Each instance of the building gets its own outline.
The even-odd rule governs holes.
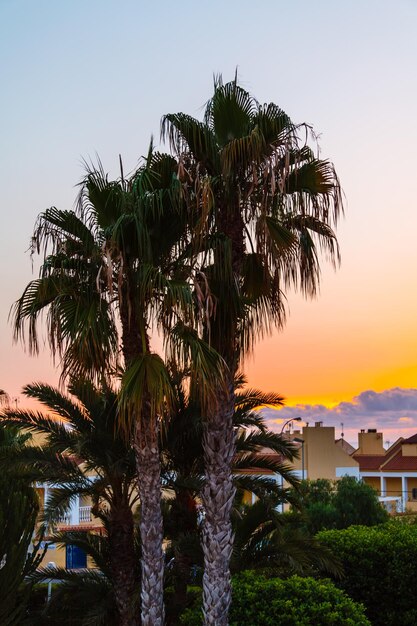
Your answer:
[[[301,431],[294,431],[289,437],[300,446],[299,458],[293,465],[300,478],[312,480],[323,478],[335,480],[344,476],[353,476],[359,479],[359,462],[350,454],[350,448],[335,440],[335,428],[331,426],[323,426],[323,422],[316,422],[314,426],[304,426]],[[343,442],[348,446],[347,442]]]
[[[378,492],[381,501],[387,508],[398,512],[417,511],[417,434],[407,438],[400,438],[385,451],[383,444],[383,434],[375,429],[368,429],[367,431],[363,430],[358,435],[358,448],[354,452],[352,456],[359,464],[361,478]]]
[[[293,472],[300,479],[306,479],[315,480],[321,478],[336,480],[344,476],[352,476],[360,479],[359,463],[351,454],[353,449],[348,442],[335,441],[335,428],[331,426],[323,426],[323,422],[316,422],[314,426],[305,425],[301,430],[296,430],[284,434],[299,447],[299,458],[293,461]],[[286,487],[281,476],[262,470],[252,470],[254,474],[258,473],[276,479],[281,486]],[[246,503],[253,503],[256,498],[253,494],[247,493],[245,499]],[[262,451],[262,455],[277,454],[266,449]],[[282,510],[288,506],[282,504]]]
[[[358,445],[356,449],[342,438],[335,441],[335,428],[324,426],[322,422],[316,422],[313,427],[308,425],[285,435],[299,446],[299,458],[294,461],[294,471],[299,478],[314,480],[320,478],[336,480],[344,476],[353,476],[364,481],[375,489],[378,494],[380,502],[391,512],[417,511],[417,434],[407,438],[400,438],[386,450],[383,445],[383,434],[375,429],[362,430],[358,435]],[[281,477],[276,476],[278,482]]]
[[[94,517],[90,498],[86,496],[77,496],[71,503],[69,510],[61,517],[55,527],[54,531],[79,531],[100,533],[104,531],[101,521]],[[88,561],[85,552],[74,546],[69,545],[64,548],[48,541],[49,537],[46,537],[47,548],[41,564],[42,568],[49,563],[53,563],[57,566],[72,569],[84,568],[91,565]],[[36,489],[43,507],[47,501],[51,487],[47,483],[36,483]]]

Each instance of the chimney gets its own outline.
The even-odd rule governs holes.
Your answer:
[[[382,433],[377,432],[377,429],[368,429],[366,432],[363,428],[358,436],[358,454],[375,455],[385,455],[385,450],[383,446],[383,437]]]

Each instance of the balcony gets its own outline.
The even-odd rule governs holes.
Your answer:
[[[72,510],[68,511],[59,518],[58,522],[60,525],[71,526],[76,526],[80,524],[88,523],[92,521],[91,506],[84,506],[78,507]]]
[[[66,525],[70,525],[71,523],[71,513],[69,512],[67,512],[65,513],[59,517],[58,522],[59,524]]]
[[[91,506],[83,506],[79,507],[79,523],[91,522],[92,518],[91,511]]]

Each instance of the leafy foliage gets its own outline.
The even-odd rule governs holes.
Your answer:
[[[267,579],[254,572],[244,572],[233,580],[232,604],[230,614],[230,626],[241,626],[246,623],[255,626],[317,626],[371,626],[366,617],[362,606],[351,599],[328,580],[319,580],[294,576],[285,580],[275,578]],[[186,611],[181,619],[181,624],[188,626],[197,626],[202,624],[201,609],[196,607]]]
[[[162,121],[162,137],[168,140],[180,163],[180,180],[194,185],[193,203],[198,207],[202,225],[210,241],[211,254],[203,257],[202,268],[209,281],[211,291],[218,299],[216,316],[210,322],[215,348],[227,341],[237,341],[242,351],[252,346],[254,338],[265,333],[274,324],[280,325],[284,320],[282,288],[294,286],[309,295],[317,294],[320,272],[318,250],[323,250],[334,263],[340,259],[333,227],[343,209],[340,186],[334,167],[330,162],[316,158],[313,151],[301,138],[302,134],[308,135],[308,126],[294,124],[286,113],[273,103],[261,104],[237,83],[237,78],[225,84],[220,76],[215,79],[214,92],[207,104],[203,123],[183,113],[165,115]]]
[[[320,479],[313,481],[303,481],[298,489],[299,505],[303,508],[305,515],[303,523],[312,534],[324,529],[342,529],[355,524],[371,526],[383,523],[388,520],[388,514],[378,501],[377,494],[375,490],[364,482],[352,477],[346,476],[337,481],[332,481],[325,479]]]
[[[24,586],[23,581],[39,564],[42,558],[42,553],[39,542],[33,546],[32,540],[39,510],[39,500],[35,490],[26,478],[13,473],[9,470],[3,470],[0,474],[0,623],[4,626],[19,626],[24,623],[24,618],[30,590],[30,586]],[[10,451],[23,449],[26,437],[21,437],[9,428],[0,425],[0,449],[2,457],[6,459]]]
[[[339,555],[344,567],[345,577],[336,583],[352,597],[365,605],[367,615],[374,626],[414,626],[417,622],[417,613],[414,590],[417,577],[417,525],[392,521],[386,524],[375,527],[353,527],[342,530],[322,531],[318,536],[321,541]]]
[[[342,568],[338,557],[326,546],[304,531],[290,524],[286,516],[276,511],[277,498],[271,495],[265,496],[250,506],[240,507],[233,517],[233,524],[235,536],[234,551],[231,563],[232,572],[240,572],[246,569],[267,570],[275,576],[287,577],[292,574],[309,575],[315,575],[320,572],[330,574],[338,578],[342,573]]]
[[[117,394],[105,384],[99,389],[87,381],[72,381],[69,388],[72,395],[67,395],[48,385],[37,383],[24,387],[25,396],[36,399],[49,409],[49,414],[31,411],[9,409],[3,413],[2,421],[23,431],[27,430],[43,436],[45,441],[43,446],[30,445],[12,450],[7,457],[12,472],[20,471],[30,480],[50,483],[50,495],[43,511],[43,520],[49,529],[54,529],[75,498],[82,496],[90,497],[92,514],[101,521],[106,536],[102,538],[86,533],[61,533],[49,539],[58,543],[77,545],[92,557],[101,574],[85,573],[79,579],[75,573],[58,570],[40,572],[38,579],[59,578],[65,582],[58,595],[67,602],[69,591],[85,607],[87,596],[91,599],[90,613],[101,610],[106,614],[114,610],[114,604],[139,618],[140,552],[136,535],[133,510],[137,502],[135,461],[131,443],[117,427]],[[97,597],[109,595],[109,587],[113,601],[93,603]],[[75,610],[72,606],[67,615],[73,615]]]
[[[56,533],[51,539],[59,545],[75,545],[81,548],[97,567],[93,569],[74,571],[61,568],[49,567],[42,568],[32,575],[32,581],[37,582],[36,588],[40,591],[39,581],[44,581],[50,579],[61,582],[54,586],[50,602],[46,606],[44,602],[36,607],[36,597],[31,599],[31,610],[30,617],[33,624],[37,626],[61,624],[84,626],[98,626],[110,624],[115,625],[121,623],[117,605],[112,569],[111,547],[109,542],[108,533],[101,536],[96,534],[84,532],[69,531]],[[136,534],[136,560],[139,564],[140,554],[140,544],[138,534]],[[139,596],[139,588],[137,588],[137,596]]]

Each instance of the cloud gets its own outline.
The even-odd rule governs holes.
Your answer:
[[[322,421],[324,426],[334,426],[336,430],[336,436],[340,436],[342,423],[346,438],[354,444],[357,440],[357,432],[362,429],[375,428],[389,436],[391,442],[400,436],[409,436],[417,431],[417,389],[396,387],[382,392],[367,390],[354,397],[351,402],[342,402],[331,408],[319,404],[315,405],[301,404],[295,406],[278,409],[267,408],[262,411],[273,430],[279,431],[286,420],[299,416],[311,426],[317,421]],[[293,424],[296,429],[298,424]]]

